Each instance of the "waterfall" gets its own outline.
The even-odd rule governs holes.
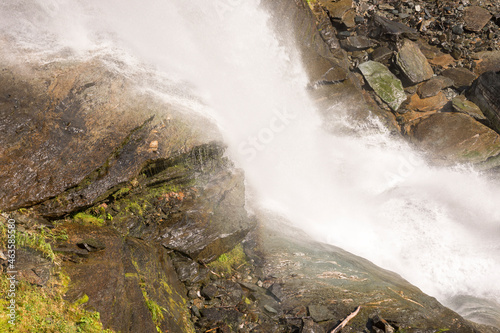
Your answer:
[[[424,291],[467,315],[469,310],[456,300],[466,296],[468,303],[477,298],[489,304],[500,302],[500,209],[500,185],[466,165],[449,168],[432,167],[406,143],[392,137],[375,119],[367,119],[367,128],[358,128],[359,136],[336,135],[323,130],[321,117],[306,93],[307,79],[295,50],[281,45],[269,23],[269,16],[256,0],[150,0],[141,2],[126,0],[5,0],[0,5],[0,43],[11,39],[17,47],[12,51],[19,60],[47,62],[69,57],[80,59],[99,57],[112,64],[118,62],[128,64],[120,70],[154,74],[160,84],[142,81],[140,87],[161,96],[171,103],[190,107],[217,122],[229,146],[228,155],[245,171],[249,192],[249,210],[264,207],[278,212],[319,240],[333,244],[398,273]],[[342,105],[332,100],[331,112],[338,112],[338,123],[343,127],[363,126],[352,124],[342,116]]]

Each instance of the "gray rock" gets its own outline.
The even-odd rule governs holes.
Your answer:
[[[398,38],[399,37],[405,37],[413,40],[417,39],[419,35],[416,30],[405,25],[401,23],[393,21],[381,16],[375,15],[374,18],[374,23],[381,28],[382,34],[387,35],[390,37]]]
[[[461,95],[459,95],[452,99],[452,104],[454,111],[467,114],[468,115],[476,119],[477,120],[486,120],[486,118],[478,106],[472,102],[467,100],[465,96]]]
[[[335,315],[329,308],[324,305],[319,304],[317,305],[309,305],[308,308],[309,314],[314,321],[319,322],[335,319]]]
[[[397,65],[412,84],[416,84],[423,81],[430,79],[434,74],[432,69],[426,58],[421,51],[417,44],[416,44],[411,41],[406,39],[403,45],[399,51],[396,56],[396,63]]]
[[[406,99],[406,95],[401,82],[395,75],[391,73],[387,67],[380,63],[373,61],[369,61],[359,65],[359,68],[366,80],[379,97],[391,107],[395,112]]]
[[[478,6],[473,6],[466,8],[464,14],[465,28],[468,30],[478,32],[485,26],[492,17],[488,10],[485,9]]]
[[[302,333],[324,333],[325,331],[321,326],[316,323],[311,319],[307,318],[304,318],[303,321],[303,326],[301,332]]]
[[[500,72],[488,72],[483,74],[476,80],[474,82],[471,87],[466,93],[467,98],[478,106],[496,131],[500,133]]]
[[[352,36],[350,37],[345,38],[347,39],[341,41],[341,46],[345,49],[349,51],[364,50],[369,48],[375,46],[375,43],[368,38],[364,36]]]
[[[383,46],[376,48],[371,54],[371,59],[374,61],[382,63],[386,63],[391,59],[393,55],[393,51],[388,48],[384,46]]]
[[[442,165],[452,165],[458,163],[480,163],[500,153],[500,138],[499,134],[465,114],[459,113],[437,113],[416,123],[409,133],[410,140],[419,148],[427,152],[435,164]]]
[[[447,77],[453,80],[453,87],[458,90],[462,91],[469,87],[476,78],[476,75],[470,71],[464,68],[450,68],[442,72],[442,76]]]
[[[218,294],[218,289],[215,285],[211,284],[210,285],[204,286],[201,290],[201,295],[206,299],[210,299],[208,300],[215,298]]]
[[[425,82],[417,88],[417,92],[420,98],[426,98],[434,96],[438,94],[441,90],[449,87],[453,85],[453,81],[449,78],[441,76],[436,76]]]

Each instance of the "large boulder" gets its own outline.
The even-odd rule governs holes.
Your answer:
[[[40,204],[49,199],[57,199],[58,203],[41,209],[44,215],[54,217],[63,215],[76,209],[90,205],[112,187],[133,177],[147,161],[169,157],[219,137],[215,126],[205,119],[169,105],[134,87],[136,78],[130,78],[106,66],[102,61],[97,59],[85,62],[62,61],[43,65],[30,64],[18,65],[4,61],[0,75],[0,210],[10,210]]]
[[[483,162],[490,158],[500,154],[500,138],[499,134],[467,115],[462,113],[436,113],[415,123],[409,132],[410,139],[419,148],[428,153],[430,158],[435,164],[444,165],[451,165],[457,163],[478,163]]]
[[[467,98],[478,106],[489,121],[491,125],[496,131],[500,133],[500,72],[488,72],[481,75],[478,79],[474,81],[471,87],[466,92]]]

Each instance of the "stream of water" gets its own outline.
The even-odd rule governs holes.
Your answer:
[[[19,58],[47,62],[66,57],[85,58],[93,57],[116,58],[134,68],[144,67],[156,74],[170,90],[147,86],[171,103],[183,104],[214,119],[218,124],[229,146],[228,154],[245,172],[252,203],[278,212],[319,240],[333,244],[370,260],[378,265],[396,272],[445,304],[478,321],[499,318],[500,286],[500,186],[467,166],[448,168],[432,168],[404,142],[396,140],[373,119],[368,127],[359,129],[364,134],[356,137],[334,135],[323,130],[321,118],[307,95],[307,79],[296,51],[280,45],[269,23],[269,17],[256,0],[150,0],[146,1],[116,0],[4,0],[0,5],[0,28],[3,35],[15,41]],[[338,123],[346,127],[354,126],[342,117],[342,105],[332,102],[332,113],[338,111]]]

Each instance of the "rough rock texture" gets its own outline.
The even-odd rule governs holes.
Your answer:
[[[373,61],[369,61],[360,65],[359,68],[374,91],[396,112],[402,103],[407,99],[400,80],[395,77],[388,69],[387,67],[382,64]]]
[[[465,28],[469,30],[479,32],[488,22],[492,16],[489,11],[481,7],[477,6],[471,6],[466,9],[464,14]]]
[[[177,277],[171,260],[166,250],[141,240],[129,237],[124,238],[117,232],[108,228],[72,225],[65,225],[70,240],[61,244],[58,251],[65,251],[65,259],[64,270],[72,280],[65,298],[72,303],[84,295],[88,295],[88,301],[85,306],[99,311],[104,327],[123,332],[155,332],[157,325],[160,329],[175,332],[194,332],[186,302],[186,291]],[[89,240],[102,243],[105,248],[95,252],[89,252],[85,255],[72,253],[71,249],[78,249],[77,245]],[[151,302],[155,302],[159,306],[165,308],[164,319],[157,323],[153,322],[152,314],[150,310]]]
[[[40,213],[49,216],[61,216],[80,207],[89,205],[113,186],[127,180],[135,175],[146,161],[174,155],[217,137],[214,126],[198,117],[189,116],[133,88],[131,80],[107,67],[98,60],[83,63],[63,62],[40,66],[3,66],[0,77],[0,209],[7,210],[30,206],[55,198],[50,206],[40,206]],[[151,141],[159,141],[159,148],[155,151],[149,150]]]
[[[466,91],[466,96],[480,108],[483,113],[488,119],[495,130],[500,133],[500,72],[487,72],[479,77],[473,84],[470,89]]]
[[[474,326],[437,302],[434,298],[427,296],[396,274],[379,268],[368,261],[335,247],[311,241],[306,235],[278,217],[268,215],[259,217],[261,225],[252,241],[245,242],[245,249],[261,268],[264,287],[279,283],[282,294],[280,308],[288,319],[281,319],[291,325],[297,317],[306,317],[308,311],[312,319],[326,332],[330,332],[337,324],[354,311],[357,306],[362,306],[358,315],[352,319],[343,332],[359,332],[373,326],[376,315],[390,322],[390,329],[408,332],[430,332],[439,327],[445,327],[454,332],[474,332]],[[307,313],[302,310],[302,306],[307,306]]]
[[[458,91],[462,91],[469,87],[476,78],[476,75],[470,71],[464,68],[451,68],[442,72],[442,75],[453,80],[453,87],[457,89]]]
[[[409,40],[405,40],[402,47],[396,55],[396,63],[403,72],[406,77],[412,84],[416,84],[423,81],[430,79],[434,74],[432,69],[426,58],[419,49],[418,45]]]
[[[489,158],[500,154],[500,137],[496,132],[474,120],[473,118],[467,115],[459,113],[437,113],[427,118],[421,120],[414,125],[411,131],[410,136],[411,140],[418,145],[418,147],[429,153],[431,158],[435,163],[443,165],[449,165],[457,162],[461,162],[465,163],[469,162],[474,163],[484,162]]]
[[[410,99],[410,101],[407,106],[408,110],[419,111],[419,112],[436,111],[440,110],[449,102],[445,95],[441,92],[440,92],[434,96],[426,98],[420,98],[418,94],[414,94]]]
[[[479,107],[470,101],[467,100],[464,95],[460,95],[454,98],[453,97],[452,103],[453,109],[457,112],[465,113],[466,114],[476,119],[477,120],[485,120],[487,119],[482,112]]]

